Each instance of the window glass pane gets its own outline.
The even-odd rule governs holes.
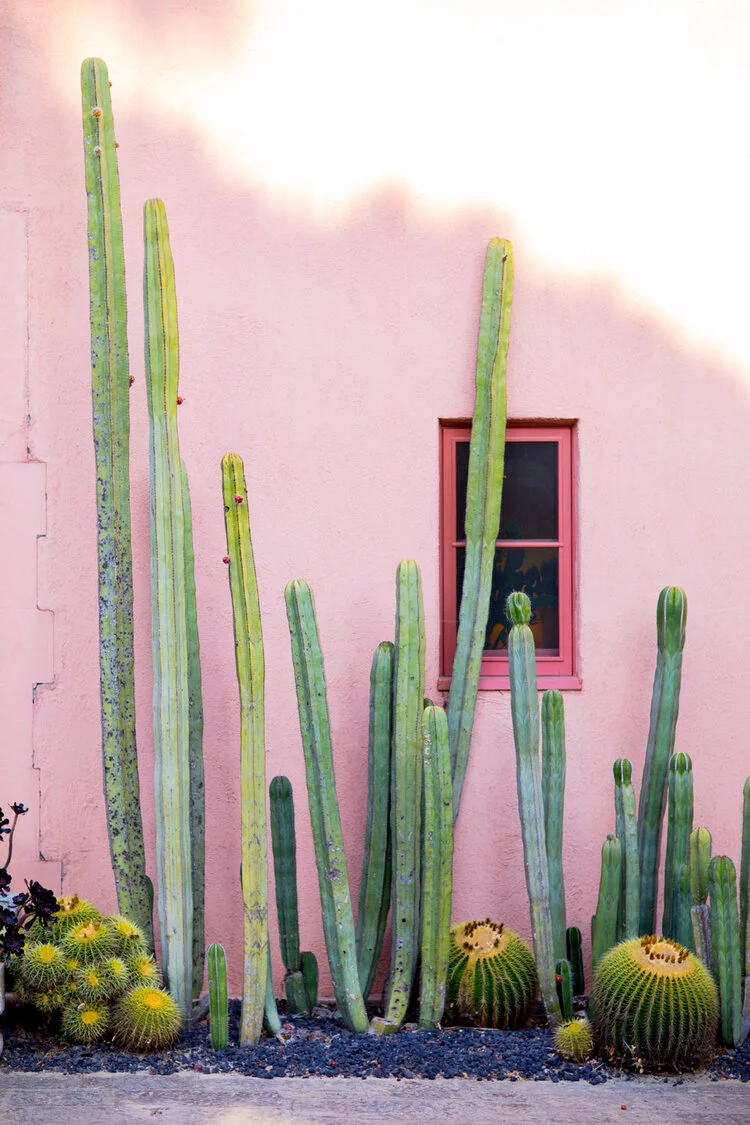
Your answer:
[[[558,443],[553,441],[506,441],[505,462],[499,539],[558,539]],[[456,445],[456,537],[458,541],[465,540],[465,518],[469,457],[469,441],[458,441]]]
[[[505,464],[499,539],[558,539],[558,443],[546,441],[507,441],[505,452]]]
[[[559,655],[559,570],[558,549],[550,547],[520,547],[514,548],[496,547],[485,651],[505,653],[510,626],[505,615],[505,602],[510,592],[523,590],[529,596],[532,608],[531,626],[537,652],[548,656]],[[459,610],[465,563],[465,548],[457,548],[457,615]]]

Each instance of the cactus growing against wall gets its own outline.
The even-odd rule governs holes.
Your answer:
[[[419,1026],[423,1028],[436,1027],[440,1022],[444,1012],[450,943],[453,847],[453,809],[447,717],[443,708],[429,705],[424,709],[422,718],[423,740],[423,812],[421,934],[421,980]]]
[[[390,901],[391,886],[390,783],[392,734],[394,645],[390,642],[382,642],[375,651],[371,665],[368,740],[368,791],[366,827],[356,929],[356,941],[360,983],[365,1001],[370,994],[384,938]]]
[[[545,824],[545,835],[549,877],[551,915],[555,958],[560,961],[566,959],[566,910],[562,855],[564,796],[565,789],[566,759],[563,697],[561,692],[552,690],[543,693],[541,709],[542,748],[542,770],[541,774]]]
[[[506,611],[512,624],[508,644],[512,718],[516,756],[517,795],[524,853],[524,863],[529,901],[533,944],[542,997],[548,1018],[553,1025],[560,1021],[561,1014],[555,979],[554,941],[550,907],[549,878],[539,760],[539,711],[537,699],[535,651],[533,636],[529,627],[531,608],[528,597],[522,593],[513,593],[508,597]]]
[[[323,660],[310,586],[304,581],[294,580],[287,585],[285,593],[286,608],[291,640],[300,725],[305,761],[310,815],[318,874],[325,940],[335,997],[342,1018],[352,1031],[363,1032],[367,1029],[367,1019],[357,966],[355,930],[335,782],[330,726]]]
[[[655,929],[658,870],[662,827],[666,798],[669,762],[673,751],[678,714],[683,650],[686,632],[687,602],[685,592],[677,587],[665,587],[660,593],[657,605],[657,661],[653,688],[646,756],[638,809],[638,833],[640,876],[640,933],[648,933]]]
[[[460,605],[457,641],[452,673],[448,710],[453,782],[454,820],[458,815],[467,764],[489,608],[496,540],[500,519],[506,428],[506,361],[509,341],[513,275],[513,252],[510,242],[496,237],[489,242],[485,261],[476,368],[476,396],[471,435],[465,517],[466,535],[465,571]]]
[[[144,234],[145,250],[144,289],[146,376],[150,426],[152,647],[154,678],[154,737],[159,917],[165,978],[185,1017],[190,1016],[193,987],[193,893],[192,878],[190,744],[188,623],[183,473],[177,432],[178,362],[177,312],[173,264],[164,205],[160,200],[150,200],[144,206]]]
[[[739,924],[737,901],[736,874],[733,862],[726,856],[714,856],[710,862],[708,874],[714,973],[719,995],[721,1037],[726,1046],[735,1046],[740,1042],[742,993]]]
[[[530,949],[519,935],[501,924],[494,923],[489,919],[474,921],[453,926],[450,931],[450,954],[445,1014],[451,1020],[463,1022],[470,1021],[486,1027],[510,1029],[522,1026],[530,1014],[537,996],[538,983],[535,963]]]
[[[212,1047],[217,1051],[226,1048],[228,1041],[228,1010],[227,967],[224,947],[218,943],[212,943],[207,949],[207,967],[208,975],[210,1031]]]
[[[621,886],[622,846],[620,840],[615,836],[609,833],[602,847],[601,858],[601,872],[596,914],[594,918],[592,941],[592,967],[595,971],[597,965],[606,952],[617,943],[617,925]]]
[[[678,941],[685,936],[689,925],[689,867],[687,879],[687,894],[681,892],[682,869],[689,861],[689,842],[693,824],[693,788],[692,765],[689,755],[677,752],[670,760],[668,784],[668,823],[664,886],[664,908],[661,933]]]
[[[228,569],[233,615],[236,664],[240,701],[241,876],[244,917],[243,934],[244,949],[242,1007],[240,1033],[241,1046],[254,1045],[260,1037],[266,1000],[266,978],[268,970],[268,883],[265,761],[265,722],[264,695],[265,669],[258,589],[249,524],[246,484],[242,459],[235,453],[227,453],[222,460],[222,484],[228,557],[230,561]]]
[[[636,802],[634,788],[632,784],[632,765],[628,759],[617,759],[614,764],[616,834],[621,843],[621,877],[617,927],[617,941],[638,936],[639,918],[639,861],[638,856]]]
[[[110,852],[120,911],[136,920],[154,944],[147,888],[135,727],[132,560],[129,482],[129,370],[124,256],[118,170],[107,68],[101,59],[87,58],[81,68],[84,149],[88,220],[93,426],[96,472],[101,718],[104,789]]]
[[[282,775],[273,778],[269,787],[271,832],[277,911],[282,960],[286,970],[284,982],[289,1014],[298,1014],[309,1011],[309,1005],[302,973],[298,918],[295,818],[292,785],[288,778]]]

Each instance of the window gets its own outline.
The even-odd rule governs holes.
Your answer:
[[[537,650],[537,675],[540,688],[580,688],[574,665],[573,429],[571,425],[525,425],[508,423],[500,527],[496,547],[489,615],[479,683],[480,689],[509,689],[507,645],[509,627],[505,614],[505,600],[512,590],[525,590],[533,604],[531,626]],[[471,428],[469,423],[443,425],[441,457],[441,556],[442,576],[441,689],[449,687],[455,647],[465,559],[465,510]]]

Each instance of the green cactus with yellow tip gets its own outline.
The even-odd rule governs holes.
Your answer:
[[[532,1010],[538,994],[538,981],[534,958],[526,942],[516,933],[488,919],[464,923],[451,927],[446,1004],[446,1019],[451,1022],[506,1029],[522,1027]]]

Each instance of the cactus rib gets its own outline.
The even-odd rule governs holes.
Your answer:
[[[181,464],[177,431],[178,357],[177,316],[173,265],[164,206],[160,200],[149,200],[144,207],[145,266],[144,271],[145,346],[150,431],[152,644],[154,675],[154,740],[159,916],[165,979],[185,1017],[191,1011],[193,919],[190,825],[189,700],[185,565],[185,526]]]
[[[138,923],[153,947],[153,931],[148,901],[136,744],[134,677],[133,602],[129,470],[129,372],[125,272],[118,168],[107,67],[100,58],[87,58],[81,68],[82,109],[88,225],[93,429],[96,472],[99,644],[103,779],[110,853],[120,911]]]
[[[357,969],[355,930],[336,790],[324,668],[311,590],[306,581],[294,580],[287,585],[285,592],[286,609],[290,632],[300,725],[305,761],[308,796],[319,884],[325,940],[335,997],[342,1017],[351,1030],[363,1033],[367,1027],[367,1018]]]
[[[240,704],[241,869],[242,875],[244,955],[240,1042],[242,1046],[255,1045],[261,1034],[266,996],[266,980],[268,961],[268,883],[265,761],[264,657],[259,599],[249,522],[246,485],[242,458],[235,453],[227,453],[222,460],[222,484],[234,630],[235,652]]]
[[[448,711],[453,783],[454,821],[458,815],[468,758],[487,623],[497,534],[499,529],[506,431],[506,363],[509,341],[513,275],[513,253],[511,243],[494,237],[488,244],[485,260],[476,367],[476,395],[471,434],[465,520],[466,530],[466,555],[456,648],[452,672]]]

